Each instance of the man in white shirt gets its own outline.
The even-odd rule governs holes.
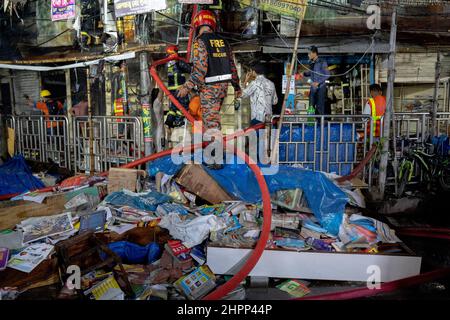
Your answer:
[[[252,71],[248,73],[244,82],[244,89],[241,98],[245,98],[250,97],[251,115],[251,120],[250,125],[252,126],[261,123],[270,122],[272,114],[272,106],[278,104],[278,99],[274,83],[264,76],[265,70],[264,65],[259,64],[254,67]],[[259,146],[260,147],[260,155],[259,160],[263,161],[264,156],[261,152],[265,147],[260,146],[262,141],[266,141],[263,137],[261,141],[258,141],[256,144],[249,142],[251,157],[256,160],[257,158],[254,147]],[[259,140],[260,133],[258,129],[255,134],[258,140]]]
[[[259,64],[254,67],[252,71],[248,73],[244,83],[245,88],[242,92],[241,98],[245,98],[250,97],[251,113],[251,125],[254,125],[263,122],[269,121],[272,115],[272,106],[278,104],[278,98],[276,92],[274,83],[266,78],[264,75],[265,71],[265,66]],[[254,80],[248,84],[248,82],[252,77]]]

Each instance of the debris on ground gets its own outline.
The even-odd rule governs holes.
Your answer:
[[[48,193],[27,192],[3,205],[2,214],[11,222],[0,234],[0,253],[7,266],[0,274],[1,295],[9,299],[14,299],[23,292],[57,283],[61,274],[65,284],[60,288],[59,299],[132,300],[200,299],[228,280],[229,276],[214,273],[208,264],[208,247],[241,248],[253,248],[260,237],[264,218],[260,192],[254,177],[246,165],[227,164],[222,170],[211,170],[195,164],[175,165],[165,157],[151,163],[147,173],[140,170],[126,169],[111,169],[109,178],[76,176],[63,181],[59,187]],[[382,222],[362,215],[360,210],[366,206],[357,182],[338,185],[329,175],[300,168],[280,166],[277,175],[266,177],[271,197],[271,233],[265,249],[294,252],[309,252],[377,254],[381,252],[404,252],[395,232]],[[294,297],[309,295],[308,283],[301,279],[287,279],[276,287]],[[75,265],[84,270],[91,270],[82,276],[80,290],[72,290],[68,284],[67,269],[68,265]],[[245,281],[223,299],[245,299],[247,290]],[[3,208],[28,205],[32,213],[21,219],[12,211]],[[18,288],[19,294],[8,288]]]

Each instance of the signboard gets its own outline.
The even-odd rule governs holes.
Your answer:
[[[51,20],[53,21],[66,20],[75,18],[76,14],[76,9],[75,0],[51,0]]]
[[[147,13],[153,11],[163,10],[167,8],[165,0],[114,0],[114,7],[116,19],[117,18],[130,15],[135,15]]]
[[[149,142],[153,142],[152,133],[152,126],[150,112],[150,105],[147,103],[143,103],[142,106],[142,117],[143,125],[144,137],[144,141],[145,143]]]
[[[176,0],[166,0],[167,9],[159,11],[154,12],[153,17],[153,41],[162,41],[168,43],[178,44],[178,37],[180,32],[183,31],[187,33],[180,36],[187,36],[188,30],[181,28],[173,22],[176,21],[182,21],[182,9],[183,5]]]
[[[292,75],[290,80],[290,84],[289,93],[290,95],[295,94],[295,77],[296,76]],[[282,86],[282,91],[283,95],[286,91],[287,83],[287,75],[283,75]]]
[[[308,0],[291,0],[287,1],[281,0],[260,0],[259,6],[261,10],[279,14],[285,16],[289,16],[300,19],[304,18],[305,13]]]
[[[179,0],[177,1],[181,4],[213,4],[213,1],[215,0]]]

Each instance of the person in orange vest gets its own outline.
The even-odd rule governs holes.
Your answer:
[[[59,121],[55,121],[58,119],[50,119],[50,116],[63,115],[63,105],[58,101],[54,101],[51,97],[51,92],[48,90],[42,90],[40,94],[41,100],[35,103],[35,107],[41,111],[46,118],[46,122],[47,134],[51,134],[52,128],[57,128]]]
[[[363,111],[363,115],[370,115],[374,124],[375,124],[372,129],[369,123],[367,127],[367,133],[366,131],[367,136],[371,135],[374,137],[374,141],[379,139],[381,135],[382,131],[381,120],[385,113],[386,109],[386,98],[382,94],[382,90],[380,85],[376,84],[372,84],[369,88],[371,97],[366,104]]]

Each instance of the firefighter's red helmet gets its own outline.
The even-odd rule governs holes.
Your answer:
[[[166,53],[169,54],[173,54],[178,53],[178,46],[174,45],[171,45],[166,48]]]
[[[214,30],[215,30],[217,25],[216,18],[213,12],[212,12],[208,10],[201,10],[195,17],[193,23],[194,28],[196,29],[200,27],[205,25],[209,26]]]

